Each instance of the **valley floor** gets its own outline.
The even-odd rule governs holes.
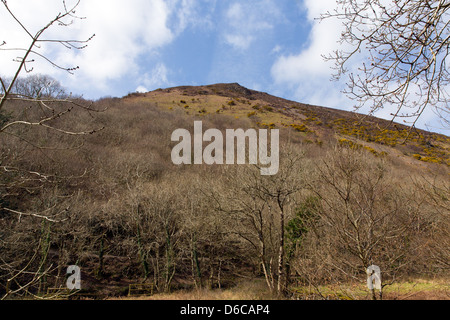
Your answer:
[[[151,296],[122,297],[117,299],[126,300],[234,300],[266,300],[277,299],[267,289],[262,279],[257,279],[254,281],[243,281],[234,287],[226,289],[219,289],[211,290],[205,289],[183,290],[175,291],[171,293],[158,293]],[[384,288],[383,295],[383,300],[450,300],[450,285],[448,279],[413,279],[393,284]],[[324,299],[337,300],[366,300],[372,298],[364,284],[346,284],[322,286],[316,288],[310,287],[300,287],[292,292],[292,299],[313,299],[320,300]]]

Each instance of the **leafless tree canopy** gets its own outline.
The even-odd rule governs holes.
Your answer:
[[[91,118],[94,111],[90,102],[67,95],[61,85],[55,80],[47,76],[33,73],[26,77],[24,75],[33,71],[33,63],[37,59],[44,60],[54,67],[71,73],[79,68],[62,66],[43,53],[41,44],[45,43],[77,50],[84,49],[93,36],[85,40],[48,38],[48,29],[69,27],[76,19],[85,19],[74,14],[79,2],[72,2],[73,6],[69,6],[65,1],[61,1],[61,11],[55,13],[54,18],[43,25],[36,31],[32,31],[27,25],[27,21],[22,21],[16,17],[18,13],[11,9],[6,0],[2,0],[0,7],[2,14],[13,18],[18,29],[28,36],[28,43],[23,47],[11,47],[4,39],[0,39],[0,52],[9,51],[16,52],[18,56],[12,63],[18,64],[11,78],[0,77],[0,211],[17,217],[20,225],[23,217],[37,219],[42,222],[39,241],[27,245],[30,251],[19,258],[10,258],[6,249],[2,253],[0,268],[6,278],[5,293],[4,297],[26,291],[33,285],[38,285],[41,292],[43,282],[49,271],[55,269],[50,265],[45,265],[50,244],[49,239],[51,224],[66,221],[72,212],[68,206],[64,208],[65,199],[71,198],[73,194],[59,194],[48,189],[49,185],[57,185],[76,177],[84,176],[83,169],[74,175],[62,175],[53,151],[75,149],[81,145],[80,141],[75,139],[68,143],[68,138],[83,136],[97,131],[97,129],[87,128],[81,123],[86,123],[86,119],[80,120],[87,115]],[[38,205],[28,209],[18,208],[24,201],[24,194],[29,194],[36,200],[40,195],[54,199],[42,206]],[[27,164],[24,158],[31,159],[36,152],[44,154],[54,164],[43,169],[42,162],[30,160]],[[12,241],[20,246],[23,242],[18,237]],[[28,231],[36,233],[39,229],[34,226]],[[13,233],[16,237],[21,233]]]
[[[336,79],[348,73],[346,94],[357,101],[356,110],[368,105],[372,114],[385,106],[394,105],[397,110],[391,114],[393,119],[402,118],[413,126],[426,109],[430,108],[439,115],[445,128],[449,126],[449,71],[447,66],[450,46],[450,0],[337,0],[338,6],[334,12],[329,12],[322,16],[323,19],[334,18],[340,19],[345,27],[341,35],[341,42],[349,46],[350,50],[337,50],[326,58],[335,61]],[[347,70],[348,65],[354,60],[359,59],[364,58],[359,62],[357,71]]]
[[[20,98],[25,99],[40,99],[44,98],[63,99],[68,97],[68,95],[63,87],[59,81],[47,75],[39,74],[30,74],[29,76],[17,78],[12,88],[10,93],[14,95],[16,99]],[[9,87],[12,79],[4,78],[3,79],[5,87]],[[0,95],[5,93],[3,86],[0,90]]]

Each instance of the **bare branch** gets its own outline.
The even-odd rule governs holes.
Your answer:
[[[15,210],[7,208],[3,208],[3,210],[5,210],[9,212],[14,213],[19,215],[19,220],[22,215],[35,217],[40,218],[46,220],[50,222],[62,222],[68,219],[68,218],[63,219],[61,220],[57,220],[41,214],[34,213],[30,213],[22,212]],[[69,208],[66,208],[65,210],[57,214],[61,214],[67,212]],[[55,207],[45,210],[48,211],[53,208]]]
[[[379,0],[339,0],[337,10],[322,15],[321,19],[337,19],[342,22],[344,29],[341,36],[341,42],[350,46],[350,51],[336,51],[324,58],[335,62],[335,79],[339,79],[348,73],[347,89],[343,92],[358,103],[354,109],[359,110],[365,106],[369,106],[369,114],[373,114],[383,108],[391,105],[396,107],[396,112],[392,113],[392,121],[400,117],[413,128],[426,109],[432,108],[443,117],[444,122],[448,124],[446,116],[449,112],[449,96],[450,74],[446,64],[449,54],[450,40],[450,31],[449,22],[450,14],[448,1],[444,0],[421,1],[417,0],[409,0],[386,2]],[[351,65],[353,60],[364,58],[357,71],[351,72],[347,67]]]

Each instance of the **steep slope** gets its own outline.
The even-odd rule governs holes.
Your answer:
[[[286,235],[286,270],[291,265],[292,279],[307,279],[304,283],[328,284],[331,280],[341,284],[343,280],[365,279],[365,269],[359,269],[358,257],[342,243],[340,226],[330,228],[327,217],[345,213],[349,202],[360,220],[372,213],[379,226],[371,222],[359,225],[376,227],[375,232],[363,232],[370,237],[377,233],[376,251],[387,268],[406,268],[401,273],[409,278],[442,274],[447,281],[449,230],[448,207],[449,137],[418,130],[413,131],[404,144],[409,128],[376,118],[364,117],[350,112],[302,104],[245,88],[237,84],[218,84],[206,86],[167,88],[120,98],[106,98],[93,102],[93,108],[106,112],[93,113],[77,107],[55,121],[58,125],[76,132],[105,127],[94,134],[78,136],[59,134],[38,125],[24,131],[22,127],[12,127],[10,133],[1,135],[0,215],[1,239],[0,297],[4,295],[8,279],[20,269],[12,289],[22,286],[34,294],[56,291],[54,296],[63,295],[67,278],[63,270],[74,263],[82,269],[83,293],[92,297],[123,296],[130,292],[129,285],[153,283],[158,291],[205,287],[230,288],[242,281],[242,277],[265,281],[261,267],[266,261],[271,278],[276,280],[282,235]],[[175,144],[170,137],[176,128],[192,129],[193,120],[203,119],[203,128],[280,128],[280,169],[277,175],[263,176],[256,172],[254,166],[220,165],[175,165],[171,156]],[[30,102],[11,101],[5,115],[17,116],[14,112],[23,108],[25,116],[40,119],[40,108],[29,109]],[[323,219],[305,240],[297,216],[301,210],[301,218],[311,210],[313,217]],[[286,220],[281,220],[278,198],[272,195],[289,194],[295,192],[286,211]],[[343,197],[338,193],[340,186],[351,186],[352,197]],[[301,252],[290,245],[304,240]],[[44,269],[49,271],[43,282],[38,275]],[[322,257],[339,257],[330,265]],[[359,149],[334,148],[338,143]],[[358,240],[352,248],[367,246]],[[325,208],[316,209],[315,202],[320,201]],[[37,281],[28,286],[32,274]]]
[[[426,163],[436,163],[450,166],[450,138],[444,135],[416,129],[410,131],[410,127],[374,117],[341,110],[304,104],[273,96],[269,94],[245,88],[237,83],[198,86],[183,86],[156,90],[151,92],[130,94],[123,99],[127,101],[142,101],[151,102],[162,108],[172,110],[182,110],[188,114],[202,116],[210,114],[222,114],[232,116],[236,118],[249,118],[255,127],[268,128],[288,128],[298,133],[303,142],[320,144],[337,141],[343,144],[348,144],[354,148],[364,148],[376,155],[382,156],[387,154],[394,157],[400,158],[413,165],[422,165]]]

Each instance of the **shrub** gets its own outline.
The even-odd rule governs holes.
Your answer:
[[[310,130],[303,124],[300,125],[296,124],[291,124],[290,126],[294,128],[296,131],[303,132],[309,132]]]
[[[275,128],[276,125],[273,123],[268,123],[270,124],[257,122],[256,124],[261,127],[266,128],[272,129]]]

